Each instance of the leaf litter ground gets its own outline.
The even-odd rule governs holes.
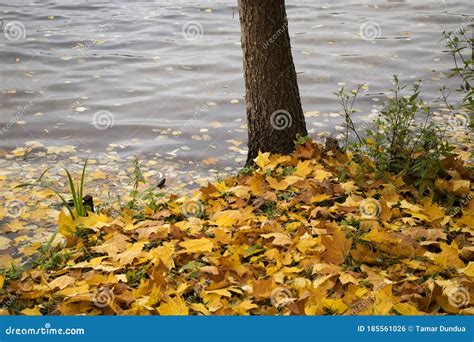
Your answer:
[[[73,220],[64,212],[60,212],[58,225],[62,237],[57,239],[48,259],[33,268],[5,272],[0,278],[2,313],[33,315],[47,314],[200,315],[287,315],[354,314],[361,315],[474,314],[473,303],[474,280],[473,245],[474,201],[468,159],[465,155],[445,163],[450,177],[436,181],[437,190],[453,200],[449,202],[435,199],[433,193],[423,196],[400,178],[389,174],[382,180],[345,154],[337,151],[326,151],[319,145],[308,141],[289,156],[258,154],[255,169],[208,184],[191,196],[179,197],[172,193],[160,200],[156,209],[104,208],[101,212]]]

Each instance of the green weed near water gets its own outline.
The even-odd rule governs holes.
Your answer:
[[[420,97],[421,88],[419,83],[414,84],[411,92],[403,94],[406,86],[400,85],[398,78],[394,75],[394,86],[391,91],[391,95],[383,105],[371,128],[361,132],[355,127],[351,117],[354,112],[353,107],[356,98],[362,88],[361,86],[348,94],[343,88],[336,94],[340,100],[346,121],[346,148],[352,151],[356,159],[365,165],[371,165],[382,176],[387,172],[402,176],[405,181],[416,186],[421,193],[428,189],[433,189],[435,180],[442,175],[443,169],[441,163],[442,159],[451,155],[453,148],[448,142],[445,134],[447,128],[433,121],[433,111]],[[350,132],[354,134],[357,141],[349,142],[347,138]],[[363,159],[368,157],[370,162],[366,163]]]
[[[462,81],[458,91],[463,94],[463,100],[462,104],[472,111],[474,110],[474,63],[473,65],[474,54],[473,50],[474,44],[474,37],[470,36],[469,31],[464,26],[455,31],[447,31],[443,32],[443,41],[445,48],[444,52],[451,56],[455,65],[451,70],[449,77],[457,77]],[[474,24],[471,23],[467,25],[471,30],[474,28]]]
[[[87,168],[88,158],[86,158],[82,170],[80,181],[75,184],[70,172],[65,167],[64,170],[66,173],[71,201],[67,201],[63,195],[50,184],[46,183],[43,179],[46,174],[51,168],[47,168],[34,183],[24,183],[15,187],[18,188],[32,188],[37,187],[53,191],[61,201],[71,216],[72,220],[74,220],[78,217],[86,217],[93,208],[91,208],[83,202],[85,177]],[[43,248],[37,262],[41,261],[45,255],[51,248],[52,243],[59,232],[59,226]]]

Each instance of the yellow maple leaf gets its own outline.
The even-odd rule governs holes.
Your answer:
[[[321,240],[322,244],[326,247],[326,251],[324,252],[322,256],[325,261],[338,265],[344,262],[346,255],[350,249],[352,243],[352,239],[346,238],[345,233],[341,229],[337,228],[332,235],[322,235]]]
[[[218,158],[212,157],[208,157],[210,158],[203,159],[202,162],[203,164],[208,165],[212,165],[216,164],[219,160]]]
[[[459,250],[455,242],[453,241],[450,246],[445,243],[440,243],[441,253],[436,253],[426,252],[425,255],[435,263],[435,264],[444,268],[448,267],[459,268],[464,268],[464,263],[459,257]]]
[[[342,299],[335,299],[325,298],[322,303],[324,307],[335,313],[339,314],[343,314],[348,308],[348,306],[344,303]]]
[[[16,219],[11,221],[5,225],[5,232],[8,232],[15,233],[26,228],[24,226],[23,224],[20,220]]]
[[[189,310],[184,300],[179,296],[178,296],[174,298],[170,298],[166,303],[162,303],[158,308],[157,310],[160,315],[167,316],[178,316],[189,315]]]
[[[375,228],[376,229],[373,229],[368,233],[362,237],[363,240],[372,242],[383,243],[401,244],[403,240],[399,238],[390,233],[386,232],[386,231]]]
[[[220,296],[226,297],[230,297],[232,296],[232,292],[240,294],[242,294],[242,291],[238,289],[238,288],[234,286],[229,286],[231,287],[222,288],[220,289],[203,291],[203,293],[208,294],[216,294]]]
[[[229,189],[225,182],[226,181],[222,181],[214,183],[215,188],[221,193],[227,192]]]
[[[250,300],[245,300],[234,306],[232,306],[232,310],[234,310],[237,314],[242,315],[247,315],[249,314],[248,311],[255,308],[258,308],[258,305],[257,305]]]
[[[213,215],[212,219],[218,226],[225,227],[230,227],[232,226],[239,221],[242,217],[242,213],[238,210],[226,210],[217,213]]]
[[[58,227],[59,233],[60,233],[64,236],[69,236],[73,235],[76,230],[76,226],[73,221],[72,217],[70,215],[63,211],[61,211],[58,218]]]
[[[273,278],[267,278],[269,279],[256,280],[253,282],[252,287],[252,293],[255,297],[260,298],[270,298],[272,291],[275,287],[275,282]]]
[[[21,311],[21,312],[23,315],[32,316],[40,316],[42,315],[40,311],[37,307],[33,307],[35,308],[28,308]]]
[[[357,284],[358,282],[356,278],[352,275],[348,273],[342,272],[341,272],[339,276],[339,281],[340,279],[341,284],[344,284],[342,285],[349,283]]]
[[[453,192],[457,195],[469,194],[470,190],[470,181],[468,180],[456,180],[452,182]]]
[[[89,292],[89,285],[86,283],[81,285],[73,287],[69,287],[55,293],[58,295],[68,297],[73,297],[78,295],[85,294]]]
[[[151,253],[153,257],[151,258],[161,260],[168,269],[171,269],[175,267],[175,264],[173,258],[174,250],[174,246],[172,243],[166,242],[163,245],[153,249],[153,250],[149,252]]]
[[[297,248],[300,252],[305,253],[310,249],[316,245],[318,244],[318,240],[313,238],[309,239],[301,239],[296,245]]]
[[[301,177],[305,178],[307,176],[311,173],[313,169],[312,166],[312,162],[311,160],[307,160],[303,161],[300,160],[297,165],[295,173],[295,175]]]
[[[469,262],[468,266],[460,270],[458,270],[467,276],[472,277],[474,277],[474,262],[470,261],[472,262]],[[1,289],[1,285],[0,287]]]
[[[333,173],[325,171],[320,169],[319,169],[314,172],[314,179],[319,180],[317,181],[322,181],[327,179],[331,177]]]
[[[331,195],[323,194],[317,194],[311,198],[311,202],[313,203],[317,203],[322,202],[326,200],[331,198],[332,197]]]
[[[392,291],[392,285],[387,285],[375,293],[374,297],[373,310],[373,314],[378,315],[385,315],[389,313],[393,306]]]
[[[252,178],[250,184],[251,193],[252,193],[255,195],[261,195],[264,191],[265,190],[263,184],[264,184],[263,175],[259,173],[255,173]]]
[[[270,186],[272,188],[280,191],[285,190],[288,188],[289,184],[285,179],[283,179],[280,181],[270,176],[269,175],[266,179]]]
[[[65,288],[74,283],[76,279],[67,275],[63,275],[55,279],[48,284],[48,286],[52,289],[59,288],[59,290],[61,290]]]
[[[120,252],[123,252],[129,245],[129,238],[125,235],[118,233],[119,234],[114,234],[111,238],[107,240],[99,246],[92,247],[92,250],[98,253],[105,253],[110,256],[114,256]]]
[[[262,234],[260,235],[264,238],[274,238],[273,242],[272,243],[273,245],[282,246],[286,245],[291,244],[292,241],[291,238],[286,235],[282,233],[269,233],[267,234]]]
[[[405,209],[407,209],[412,212],[420,212],[424,210],[419,206],[411,203],[410,203],[406,200],[405,199],[400,202],[400,208]]]
[[[417,308],[412,305],[408,303],[398,303],[393,306],[393,307],[399,314],[404,315],[422,315],[424,314],[417,309]]]
[[[211,315],[211,312],[203,305],[205,304],[199,303],[192,303],[190,306],[191,309],[204,315]]]
[[[272,154],[269,159],[270,159],[270,163],[267,166],[267,168],[274,169],[279,165],[292,159],[291,158],[291,157],[287,155],[273,154]]]
[[[187,240],[179,243],[179,247],[180,246],[186,249],[185,250],[180,252],[185,253],[193,253],[208,252],[212,252],[213,245],[213,241],[209,239],[205,238],[200,238],[202,239],[197,239]]]
[[[433,222],[443,218],[445,214],[443,208],[436,204],[431,202],[433,201],[429,198],[422,202],[424,209],[424,210],[428,217],[427,216],[427,221],[429,222]]]
[[[269,152],[262,153],[260,150],[258,154],[258,155],[254,160],[256,165],[261,168],[264,173],[265,171],[266,166],[270,163],[270,158],[269,160],[270,154]]]
[[[5,250],[9,248],[12,242],[12,240],[4,236],[0,236],[0,250]]]
[[[89,212],[87,216],[85,217],[77,217],[76,220],[76,225],[82,225],[82,226],[91,228],[95,227],[99,227],[103,226],[103,224],[108,222],[109,218],[104,214],[98,214]]]
[[[354,184],[356,183],[353,181],[347,181],[349,182],[344,182],[340,183],[340,185],[343,191],[346,193],[350,194],[350,193],[354,192],[360,188]]]
[[[125,250],[125,251],[114,256],[114,259],[117,260],[123,265],[131,264],[134,260],[136,258],[140,258],[144,253],[142,250],[144,245],[147,243],[143,241],[141,241],[133,244]]]

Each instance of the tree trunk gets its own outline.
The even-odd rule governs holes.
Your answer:
[[[297,134],[305,136],[307,132],[299,92],[295,68],[292,56],[285,5],[285,0],[239,0],[239,6],[244,62],[244,74],[245,78],[249,152],[247,161],[247,165],[252,164],[259,151],[286,154],[291,153],[294,149],[294,144]]]

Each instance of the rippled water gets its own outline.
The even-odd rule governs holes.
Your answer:
[[[115,150],[124,155],[144,151],[198,163],[207,158],[216,158],[217,165],[231,165],[244,160],[246,140],[244,90],[237,1],[182,1],[178,0],[134,1],[104,1],[40,0],[36,1],[0,0],[0,13],[3,29],[14,24],[21,30],[0,35],[0,126],[2,130],[0,148],[11,150],[30,141],[38,141],[45,146],[77,145],[79,149],[92,153]],[[424,80],[424,95],[433,100],[442,83],[455,87],[454,81],[443,79],[452,63],[448,56],[442,54],[439,41],[443,30],[455,29],[464,23],[472,12],[472,3],[468,1],[307,1],[287,0],[290,31],[304,109],[308,113],[308,127],[313,135],[335,133],[342,120],[336,113],[339,109],[334,93],[343,83],[349,87],[364,82],[369,86],[359,105],[364,110],[360,120],[381,100],[393,74],[398,74],[403,81]]]

